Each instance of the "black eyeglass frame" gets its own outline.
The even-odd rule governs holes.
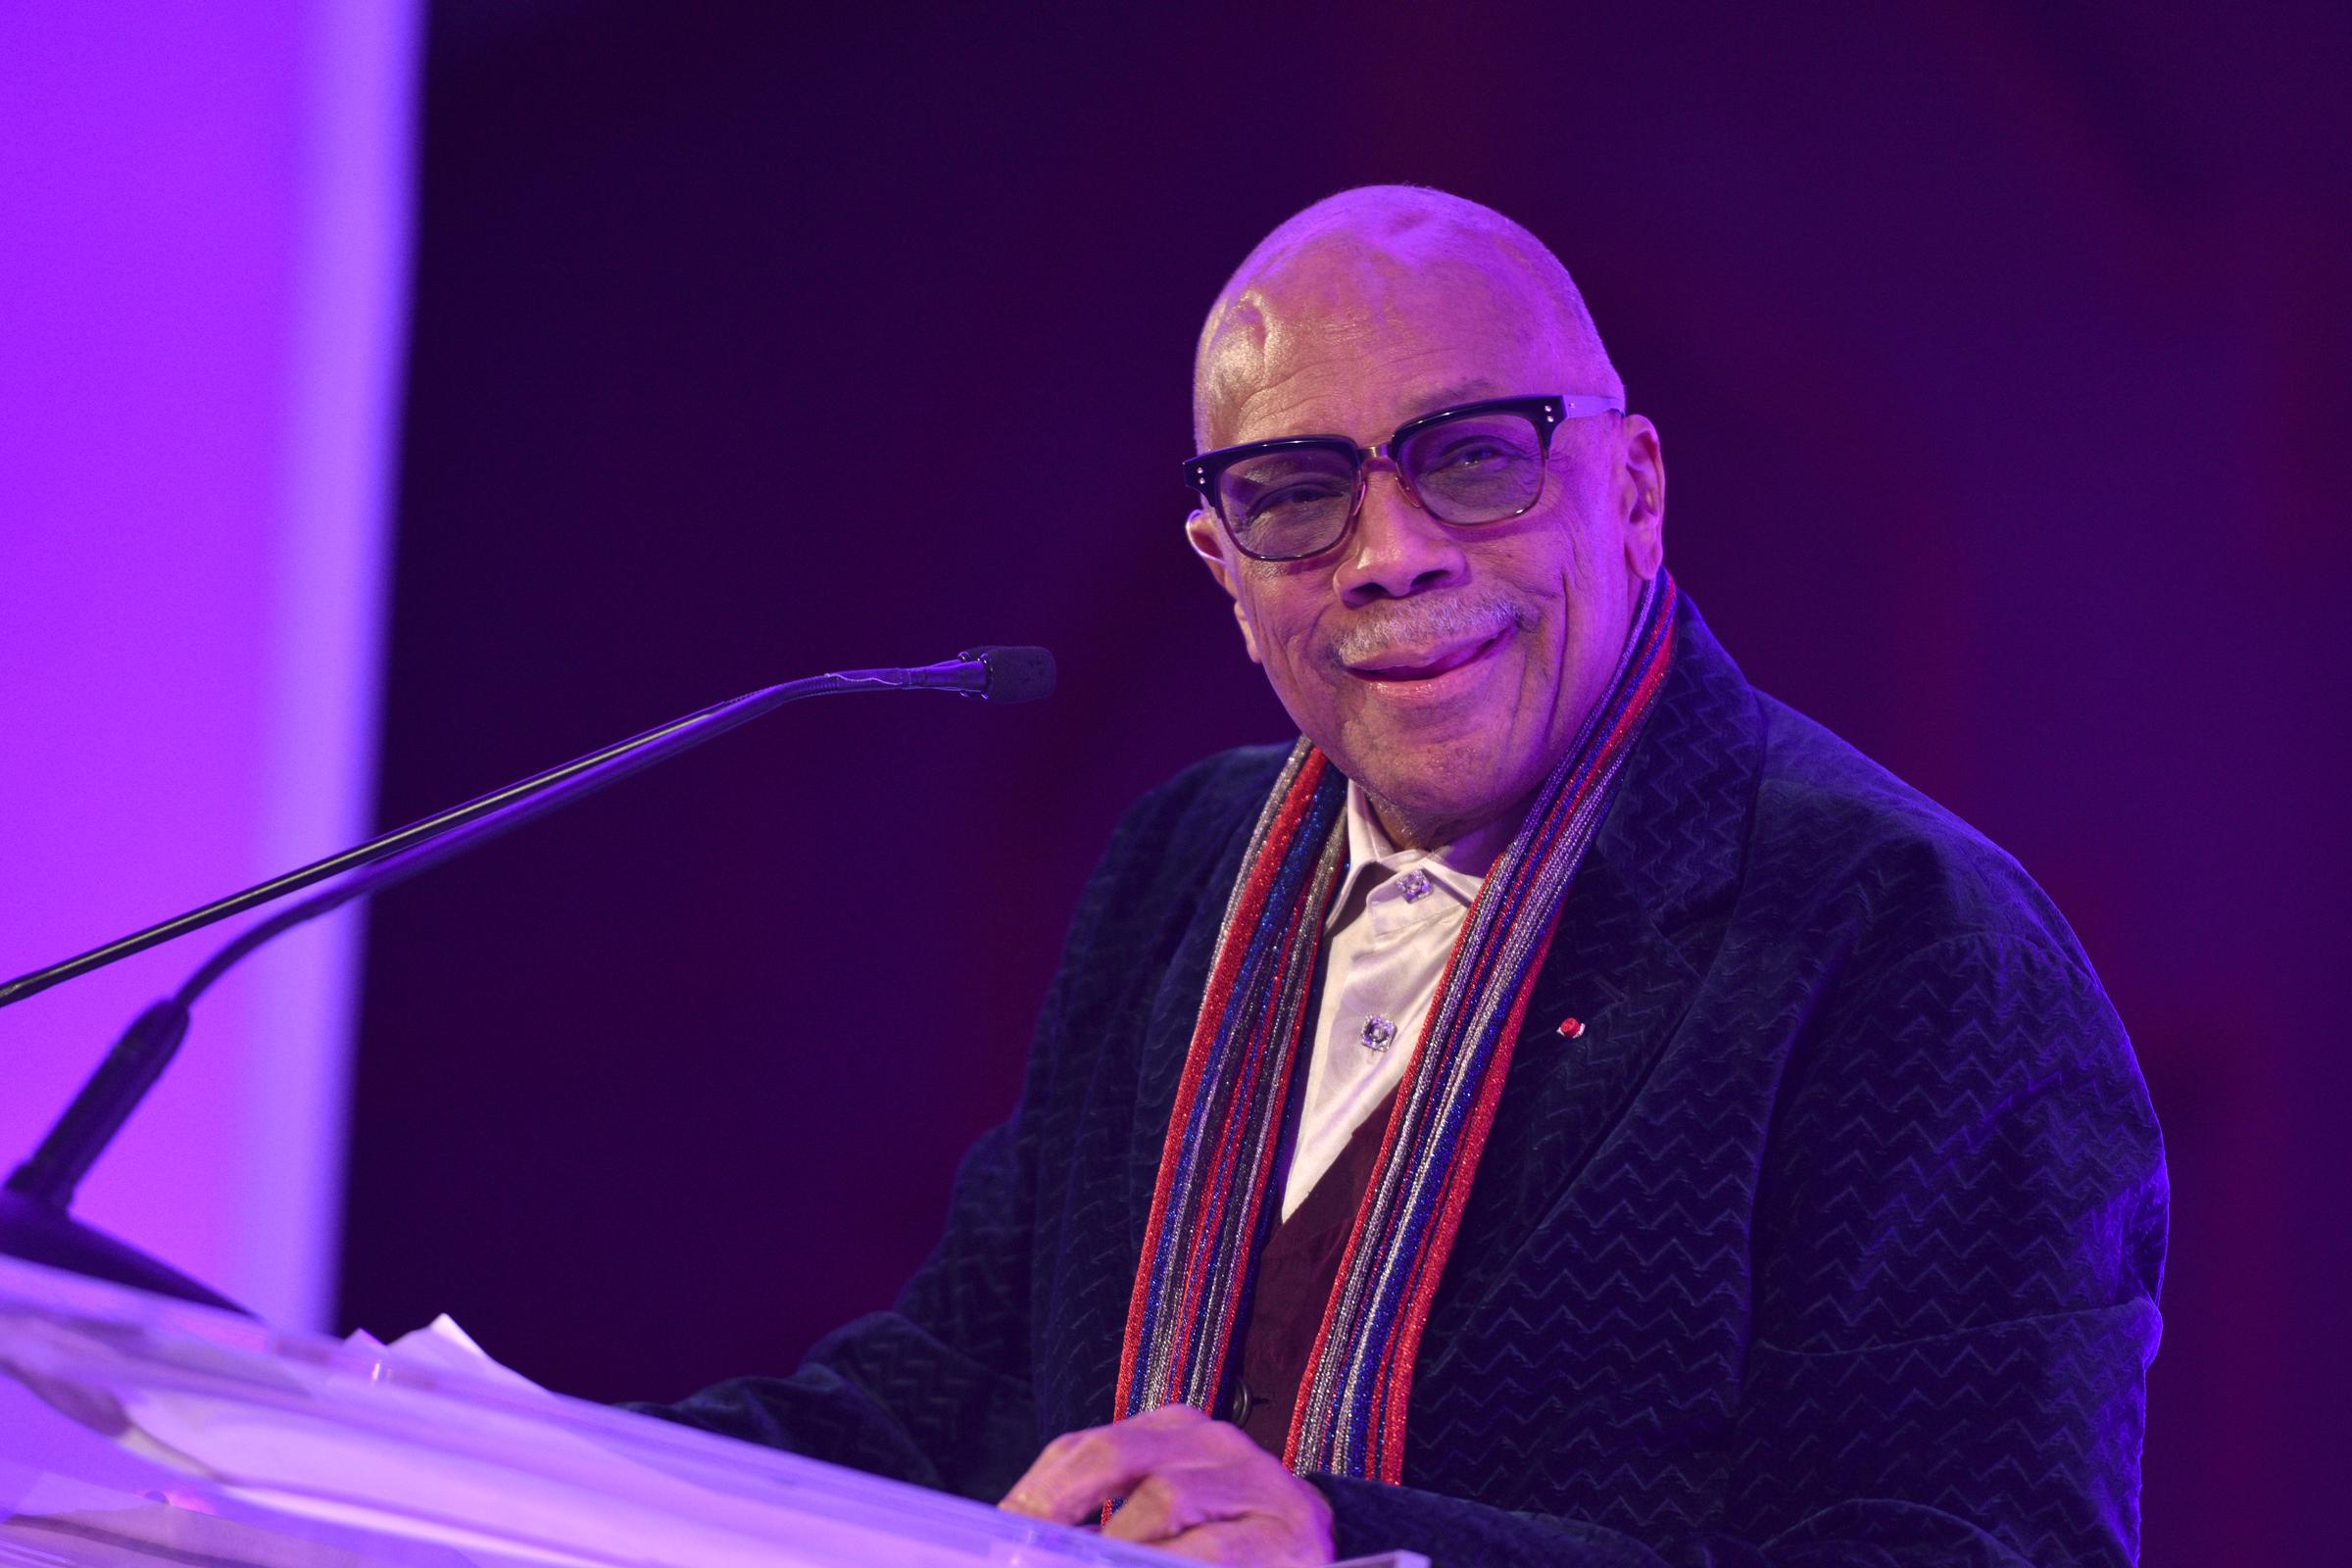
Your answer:
[[[1476,527],[1508,520],[1533,509],[1543,499],[1552,434],[1567,418],[1625,413],[1621,397],[1602,394],[1565,394],[1489,399],[1432,412],[1402,423],[1383,443],[1360,448],[1348,436],[1318,435],[1280,438],[1214,450],[1184,462],[1185,483],[1198,493],[1229,540],[1246,556],[1263,563],[1306,560],[1335,548],[1345,541],[1364,501],[1369,461],[1378,459],[1396,467],[1400,488],[1411,504],[1451,526]],[[1521,507],[1500,515],[1464,521],[1447,518],[1427,505],[1393,453],[1403,443],[1426,429],[1467,417],[1494,414],[1512,414],[1528,417],[1538,432],[1543,467],[1535,494]],[[1354,468],[1354,492],[1338,536],[1316,548],[1293,554],[1264,555],[1245,544],[1224,509],[1218,486],[1224,473],[1239,463],[1278,452],[1324,449],[1345,456]]]

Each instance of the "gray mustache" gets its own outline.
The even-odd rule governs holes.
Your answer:
[[[1529,622],[1518,606],[1500,597],[1477,595],[1404,600],[1366,619],[1354,619],[1333,641],[1332,650],[1342,663],[1358,664],[1375,662],[1400,651],[1416,651],[1468,639],[1484,640],[1512,629],[1525,629]]]

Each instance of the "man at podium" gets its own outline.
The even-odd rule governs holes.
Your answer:
[[[1817,725],[1751,688],[1664,565],[1665,471],[1658,430],[1635,412],[1571,277],[1542,242],[1497,213],[1431,190],[1347,191],[1285,221],[1240,265],[1200,334],[1187,541],[1231,599],[1244,645],[1300,729],[1298,743],[1211,757],[1144,799],[1121,824],[1079,906],[1013,1116],[970,1152],[945,1237],[895,1306],[829,1336],[794,1375],[728,1381],[656,1413],[1072,1523],[1110,1513],[1104,1531],[1214,1561],[1301,1564],[1400,1546],[1448,1562],[2117,1563],[2135,1556],[2144,1371],[2156,1345],[2167,1195],[2159,1135],[2125,1034],[2070,928],[2010,858]]]

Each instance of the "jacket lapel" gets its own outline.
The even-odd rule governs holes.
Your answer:
[[[1563,915],[1545,969],[1540,974],[1467,1206],[1450,1288],[1471,1289],[1491,1270],[1507,1269],[1511,1252],[1578,1175],[1631,1103],[1690,1000],[1698,975],[1643,910],[1612,868],[1590,858],[1570,896],[1576,916]],[[1558,1027],[1571,1016],[1583,1027],[1575,1039],[1562,1037]],[[1480,1240],[1481,1233],[1506,1242],[1497,1246]]]

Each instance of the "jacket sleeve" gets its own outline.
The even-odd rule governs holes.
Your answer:
[[[1008,1120],[981,1136],[959,1166],[942,1238],[888,1310],[858,1318],[823,1338],[790,1376],[749,1376],[718,1383],[671,1405],[635,1404],[630,1409],[931,1488],[976,1496],[998,1496],[1017,1479],[1041,1446],[1030,1376],[1030,1307],[1038,1121],[1031,1108],[1052,1092],[1049,1080],[1063,1063],[1068,966],[1065,962],[1042,1008],[1020,1104]],[[1099,873],[1079,913],[1082,922],[1102,879]]]
[[[1079,901],[1057,973],[1041,1008],[1019,1103],[1009,1120],[982,1136],[959,1168],[942,1239],[888,1311],[861,1317],[823,1339],[791,1376],[742,1377],[715,1385],[675,1403],[629,1408],[706,1430],[968,1496],[992,1499],[1008,1491],[1053,1433],[1041,1433],[1034,1364],[1033,1281],[1053,1241],[1041,1239],[1038,1173],[1066,1167],[1067,1110],[1112,1032],[1102,1022],[1146,966],[1103,961],[1102,950],[1125,953],[1128,927],[1159,919],[1186,856],[1162,853],[1175,824],[1188,821],[1203,775],[1198,768],[1146,797],[1119,826]]]
[[[2121,1024],[2081,957],[2041,938],[1981,933],[1943,940],[1839,983],[1789,1063],[1758,1185],[1751,1333],[1740,1408],[1727,1449],[1719,1530],[1648,1542],[1569,1520],[1504,1512],[1406,1489],[1316,1476],[1334,1505],[1341,1556],[1405,1546],[1444,1564],[1907,1565],[2128,1564],[2135,1560],[2145,1368],[2155,1352],[2168,1198],[2159,1132]]]
[[[1035,1413],[1025,1370],[1028,1344],[1021,1287],[1029,1275],[1018,1114],[980,1138],[959,1168],[946,1233],[891,1309],[857,1319],[819,1341],[793,1375],[731,1378],[671,1404],[630,1404],[638,1412],[928,1487],[968,1494],[984,1493],[1001,1473],[1007,1488],[1036,1453]]]

